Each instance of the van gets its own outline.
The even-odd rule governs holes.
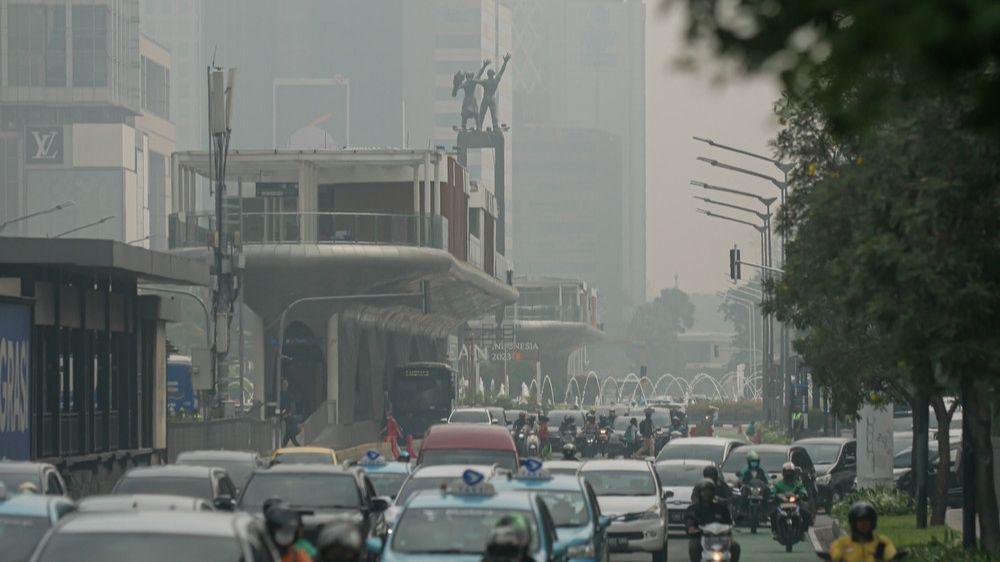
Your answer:
[[[421,444],[417,462],[418,466],[429,465],[489,465],[496,464],[501,468],[517,471],[519,466],[518,452],[511,434],[506,428],[494,425],[468,424],[433,425],[429,428]]]

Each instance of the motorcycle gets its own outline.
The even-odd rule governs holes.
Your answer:
[[[739,492],[744,500],[744,514],[749,524],[750,528],[751,534],[756,534],[764,509],[764,496],[768,486],[764,482],[758,479],[754,479],[748,484],[744,484]]]
[[[904,559],[909,555],[909,551],[905,549],[898,549],[896,555],[888,562],[896,562],[900,561]],[[831,556],[828,552],[817,551],[816,554],[818,558],[825,560],[832,560]]]
[[[608,427],[603,427],[598,430],[597,441],[597,446],[598,454],[607,457],[609,450],[609,444],[611,431]]]
[[[533,429],[528,431],[525,437],[525,442],[524,449],[526,457],[538,457],[540,452],[540,439],[537,432]]]
[[[714,436],[713,417],[711,414],[706,414],[702,419],[699,425],[698,435],[707,437]]]
[[[597,451],[597,437],[596,432],[587,429],[579,439],[578,449],[582,457],[590,458],[594,457]]]
[[[699,527],[702,534],[701,540],[702,552],[701,558],[702,562],[722,562],[731,560],[732,530],[732,526],[721,523],[711,523]]]
[[[791,552],[794,544],[802,540],[804,531],[804,521],[800,504],[800,498],[793,494],[779,494],[778,499],[778,505],[773,524],[774,538],[785,547],[786,552]]]

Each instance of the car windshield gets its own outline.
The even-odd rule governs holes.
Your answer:
[[[703,472],[705,465],[672,465],[658,464],[654,465],[660,480],[661,486],[668,487],[692,487],[703,478]]]
[[[177,459],[176,464],[183,465],[194,465],[221,468],[225,470],[233,482],[239,487],[243,487],[253,472],[256,467],[249,461],[239,461],[230,459],[222,460],[206,458],[184,458],[182,457]]]
[[[531,526],[531,552],[537,551],[539,535],[533,514],[525,511],[471,508],[437,508],[417,509],[409,508],[403,512],[393,533],[392,550],[396,552],[418,554],[467,554],[480,555],[484,553],[487,540],[499,520],[505,516],[516,513],[524,516]]]
[[[654,496],[659,495],[652,474],[647,471],[628,471],[624,470],[612,471],[585,471],[583,474],[587,482],[589,482],[598,496]]]
[[[39,479],[39,475],[37,471],[27,471],[23,472],[0,472],[0,480],[8,491],[12,493],[16,490],[19,485],[26,482],[31,482],[37,486],[41,486]]]
[[[140,558],[145,562],[175,562],[179,560],[202,560],[216,562],[237,562],[243,560],[243,554],[236,537],[198,536],[159,533],[127,534],[110,533],[69,533],[55,534],[48,542],[38,558],[39,562],[105,562],[113,560],[133,560]]]
[[[757,451],[760,461],[760,466],[767,472],[780,472],[782,465],[788,461],[788,455],[786,451]],[[751,449],[747,448],[741,448],[733,451],[730,456],[723,465],[723,472],[728,473],[735,473],[747,466],[746,461],[746,456]]]
[[[556,526],[561,527],[578,527],[589,523],[589,512],[587,508],[585,497],[582,491],[542,491],[538,493],[545,502]]]
[[[662,448],[659,454],[656,458],[657,461],[666,460],[682,460],[687,459],[717,462],[721,460],[724,453],[724,449],[722,445],[708,444],[687,444],[680,442],[669,443]]]
[[[814,464],[836,464],[842,444],[836,443],[799,443],[798,445],[804,448],[812,460]]]
[[[462,411],[454,411],[449,419],[449,423],[489,423],[489,417],[486,411],[470,410],[466,410]]]
[[[120,481],[114,490],[114,494],[149,494],[185,496],[205,499],[209,501],[213,501],[213,492],[211,482],[207,475],[201,478],[165,477],[126,477]]]
[[[893,466],[894,469],[906,469],[911,468],[912,454],[912,448],[907,448],[895,454]],[[929,447],[928,454],[929,464],[933,465],[938,462],[939,456],[936,447]]]
[[[282,453],[275,456],[274,462],[282,464],[334,464],[333,460],[330,454],[324,453],[316,453],[295,452],[291,453]]]
[[[437,478],[425,477],[423,478],[413,477],[407,480],[398,492],[394,503],[397,505],[403,505],[408,498],[415,493],[424,490],[439,489],[442,485],[446,485],[459,476],[450,478],[445,477]]]
[[[407,479],[407,474],[393,473],[369,473],[368,476],[375,488],[377,494],[381,496],[388,496],[394,498],[396,497],[403,483]]]
[[[464,465],[474,464],[479,465],[488,465],[497,464],[501,467],[516,471],[518,469],[515,452],[511,451],[480,449],[435,449],[424,451],[420,465],[428,466],[441,465],[451,465],[455,464]]]
[[[324,508],[359,508],[361,499],[355,477],[349,474],[298,474],[261,472],[254,475],[249,482],[240,500],[240,508],[249,511],[261,510],[266,499],[277,497],[293,507]]]
[[[669,410],[665,410],[655,409],[652,415],[653,426],[657,428],[669,427],[671,424],[671,418]]]
[[[0,516],[0,543],[4,560],[26,560],[50,526],[49,518],[44,517]]]

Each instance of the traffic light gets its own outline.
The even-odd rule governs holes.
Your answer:
[[[731,280],[736,281],[741,279],[741,263],[740,250],[735,247],[730,250],[730,274]]]

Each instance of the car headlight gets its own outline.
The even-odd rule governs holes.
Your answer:
[[[567,550],[567,558],[591,558],[595,557],[595,550],[592,544],[588,544],[572,546]]]
[[[646,511],[641,513],[640,519],[645,520],[651,520],[660,518],[660,513],[658,509]]]
[[[815,482],[820,485],[829,485],[832,480],[832,476],[829,474],[825,474],[817,477]]]

